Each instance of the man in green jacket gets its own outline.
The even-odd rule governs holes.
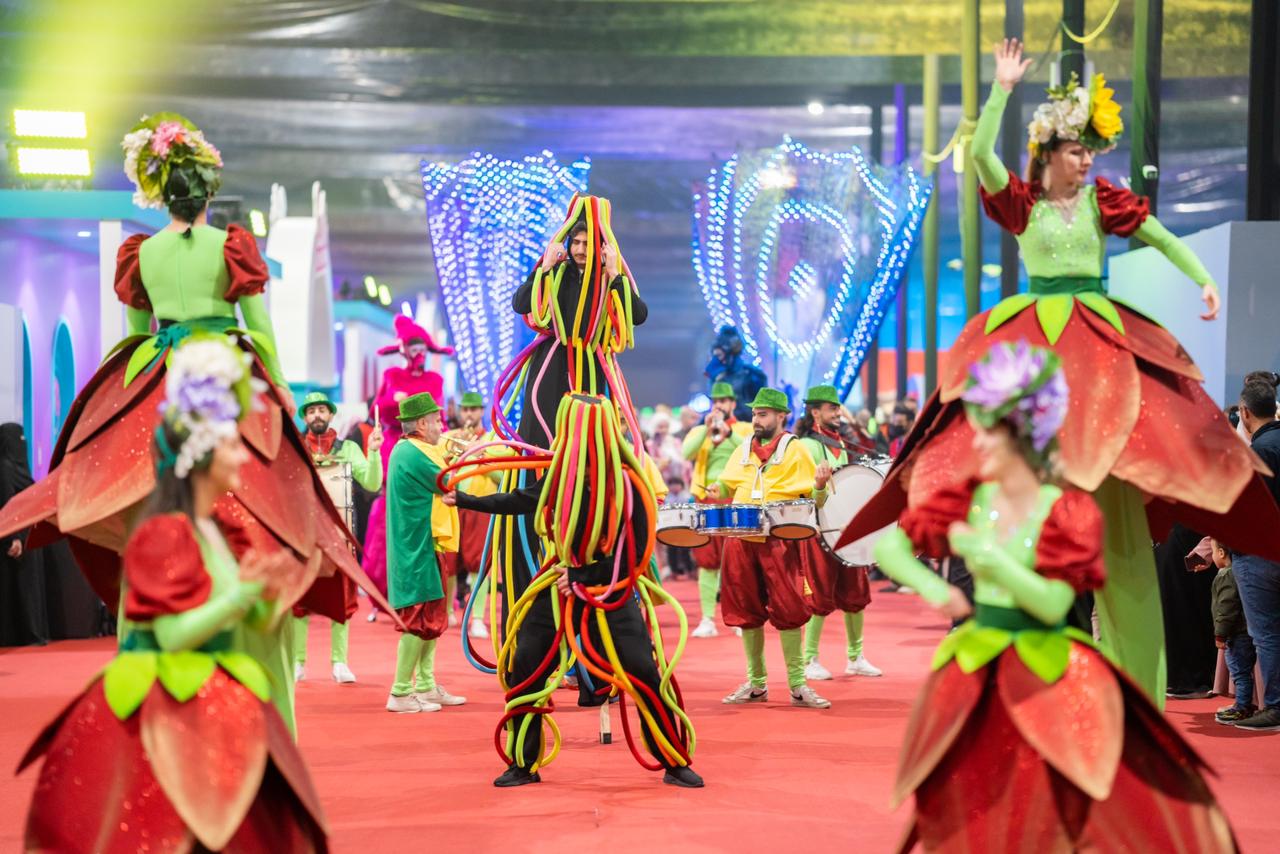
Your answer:
[[[382,471],[380,453],[383,437],[379,427],[375,427],[369,438],[367,454],[356,442],[340,440],[330,425],[338,409],[324,392],[316,391],[308,394],[303,400],[301,414],[304,422],[303,443],[318,469],[348,464],[352,479],[369,492],[377,492],[382,486]],[[336,576],[330,579],[321,579],[317,583],[342,585],[347,618],[342,622],[332,622],[330,635],[332,678],[340,684],[354,683],[356,679],[348,664],[348,643],[350,620],[357,608],[356,585],[344,576]],[[305,677],[309,620],[309,612],[304,606],[294,606],[293,647],[295,679],[301,682]],[[339,507],[340,513],[347,512],[346,525],[353,527],[348,508]]]
[[[434,498],[442,493],[436,479],[445,465],[443,451],[438,447],[442,432],[440,408],[430,393],[424,392],[400,400],[398,413],[404,435],[391,451],[387,475],[387,557],[389,601],[404,625],[398,647],[394,681],[386,707],[388,711],[403,713],[436,712],[443,706],[462,705],[467,699],[451,694],[435,682],[434,665],[436,642],[448,625],[449,607],[445,600],[444,581],[435,547],[435,532],[439,529],[440,516],[449,516],[453,511]]]
[[[689,430],[682,447],[683,457],[693,465],[691,492],[698,503],[708,503],[706,488],[711,484],[717,483],[727,461],[744,440],[749,440],[752,435],[752,424],[735,420],[736,395],[730,383],[716,382],[711,390],[712,406],[703,423]],[[692,555],[697,566],[702,620],[690,635],[695,638],[710,638],[718,634],[714,618],[720,583],[722,542],[714,536],[707,545],[692,550]]]
[[[823,549],[816,537],[805,541],[807,556],[805,567],[810,607],[814,613],[806,627],[804,655],[806,679],[814,681],[831,680],[833,675],[818,660],[820,638],[826,616],[837,610],[843,612],[847,642],[845,675],[876,677],[883,673],[868,661],[863,652],[864,611],[871,597],[866,568],[846,566]],[[808,389],[804,401],[805,413],[797,423],[795,432],[817,466],[825,462],[831,469],[839,469],[852,461],[839,429],[843,409],[836,389],[833,385],[819,385]]]

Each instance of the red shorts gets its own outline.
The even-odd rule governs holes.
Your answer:
[[[692,549],[691,554],[696,566],[703,569],[720,569],[724,548],[724,538],[713,536],[706,545]]]
[[[807,584],[806,596],[811,612],[825,616],[835,611],[850,612],[861,612],[871,601],[871,593],[866,568],[846,566],[824,550],[816,537],[801,541],[800,546],[804,553],[804,571]]]
[[[439,638],[447,628],[448,622],[449,607],[445,597],[395,609],[406,628],[402,629],[398,624],[395,629],[402,632],[406,630],[410,633],[425,640],[433,640]],[[443,553],[436,552],[437,564],[440,569],[442,586],[446,575],[442,558],[447,556]]]
[[[293,606],[293,614],[297,617],[304,617],[314,613],[324,616],[337,622],[348,622],[358,609],[357,584],[345,575],[339,573],[329,577],[317,578],[298,603]]]
[[[438,565],[444,578],[457,577],[459,566],[459,554],[456,552],[437,552],[436,555]]]
[[[726,625],[743,628],[757,628],[768,622],[779,630],[797,629],[807,623],[812,613],[803,594],[803,552],[797,542],[772,539],[759,543],[735,538],[724,538],[721,585],[721,606],[723,619]]]

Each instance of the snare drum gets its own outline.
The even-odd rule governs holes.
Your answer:
[[[695,548],[706,545],[710,540],[710,536],[699,531],[699,505],[685,503],[659,507],[657,513],[658,517],[656,537],[658,541],[666,545],[676,547]]]
[[[725,504],[721,505],[704,505],[699,507],[699,532],[705,534],[732,537],[759,537],[765,535],[765,522],[764,509],[761,505],[745,504]]]
[[[352,492],[352,477],[350,464],[345,462],[318,466],[317,471],[326,491],[348,528],[353,530],[354,524],[354,506]]]
[[[869,566],[874,563],[873,550],[877,541],[897,525],[891,524],[837,550],[833,547],[849,523],[880,489],[892,463],[888,457],[863,458],[857,462],[843,466],[833,472],[829,494],[823,506],[817,509],[821,547],[846,566]]]
[[[786,540],[801,540],[811,538],[818,533],[814,510],[816,506],[811,498],[785,501],[771,502],[765,505],[768,524],[767,534],[771,537]]]

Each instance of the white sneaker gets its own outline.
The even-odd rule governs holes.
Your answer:
[[[825,709],[830,707],[832,703],[818,695],[809,685],[804,685],[797,689],[794,689],[791,693],[791,705],[796,706],[821,709]]]
[[[485,625],[481,619],[471,619],[468,633],[472,638],[483,639],[489,638],[489,634]]]
[[[882,670],[876,667],[867,660],[864,655],[860,654],[857,658],[850,660],[847,664],[844,675],[872,677],[879,677],[883,675]]]
[[[332,677],[334,681],[343,684],[355,683],[357,681],[354,674],[345,662],[334,662],[332,670]]]
[[[296,682],[304,681],[306,676],[305,665],[302,663],[295,663],[294,676]]]
[[[447,624],[449,628],[455,628],[458,624],[458,620],[455,613],[451,610],[448,616],[448,622]]]
[[[741,627],[733,627],[733,631],[736,636],[740,638],[742,637],[742,631]]]
[[[721,700],[725,704],[740,704],[766,702],[768,697],[768,687],[756,687],[747,682],[738,687],[735,691]]]
[[[376,622],[377,616],[377,610],[371,610],[367,617],[367,622],[372,623]]]
[[[714,622],[710,617],[703,617],[698,625],[689,635],[694,638],[709,638],[718,636],[718,631]]]
[[[806,679],[812,681],[825,681],[833,679],[833,674],[816,659],[815,659],[805,666],[804,673]]]
[[[419,692],[415,694],[421,704],[425,706],[436,706],[432,711],[437,710],[443,706],[459,706],[466,703],[466,698],[452,695],[438,684],[434,689],[426,692]]]
[[[424,711],[424,709],[417,698],[412,694],[401,696],[397,696],[393,694],[389,696],[386,706],[386,709],[391,712],[400,713],[416,713]],[[425,709],[428,711],[438,710],[438,706],[434,709]]]

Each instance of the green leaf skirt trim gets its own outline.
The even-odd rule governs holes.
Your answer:
[[[1062,677],[1067,667],[1072,642],[1078,642],[1104,653],[1090,636],[1072,627],[1057,629],[1027,629],[1015,631],[983,625],[971,619],[948,635],[939,646],[932,661],[932,670],[939,670],[954,659],[964,673],[971,674],[991,663],[1011,646],[1026,667],[1049,685]]]
[[[188,651],[160,652],[145,650],[122,652],[103,669],[104,693],[109,706],[118,719],[125,720],[137,711],[157,680],[172,697],[181,703],[193,699],[219,666],[229,675],[265,703],[271,699],[270,679],[262,665],[246,653],[232,650],[213,652]]]

